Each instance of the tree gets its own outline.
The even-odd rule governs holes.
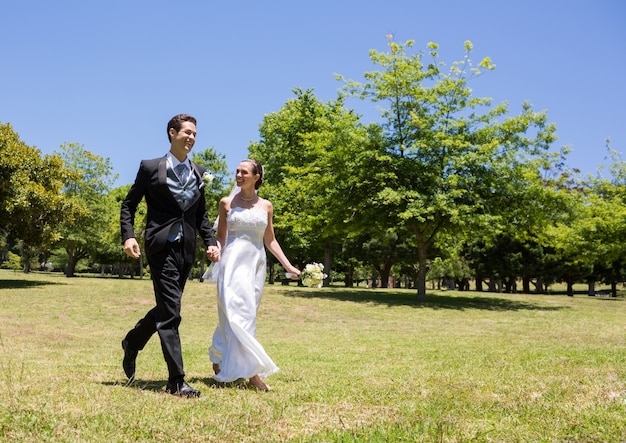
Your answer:
[[[513,183],[519,185],[525,181],[527,159],[545,155],[550,145],[556,138],[554,125],[548,124],[546,113],[536,113],[528,103],[523,104],[521,115],[507,117],[509,106],[505,103],[492,107],[491,99],[473,97],[468,81],[494,66],[489,58],[483,59],[475,69],[469,57],[473,46],[466,41],[464,60],[453,63],[448,73],[443,73],[444,64],[438,60],[437,44],[428,44],[432,63],[425,64],[423,53],[406,54],[413,45],[413,40],[401,45],[389,40],[390,53],[370,52],[370,59],[383,70],[365,73],[365,83],[346,81],[345,90],[350,95],[388,105],[382,112],[384,133],[390,161],[382,166],[389,168],[389,182],[367,202],[377,207],[381,214],[388,214],[387,225],[394,226],[414,239],[418,266],[417,298],[424,301],[426,294],[426,277],[429,252],[440,234],[446,232],[451,235],[475,227],[491,225],[505,207],[492,205],[492,201],[503,198],[500,191]]]
[[[429,261],[429,271],[427,275],[429,280],[438,282],[438,287],[443,283],[450,289],[457,287],[460,291],[469,290],[469,282],[473,275],[469,263],[462,250],[464,243],[468,240],[464,236],[458,235],[454,236],[446,235],[440,235],[433,249],[433,259]]]
[[[579,216],[567,227],[573,230],[574,238],[579,239],[578,248],[578,256],[587,263],[591,262],[592,269],[586,277],[590,285],[590,296],[594,291],[593,284],[597,281],[603,281],[612,285],[612,295],[616,296],[616,284],[618,279],[622,280],[624,276],[624,263],[626,263],[626,251],[623,246],[626,241],[626,164],[617,152],[611,148],[609,139],[607,145],[608,156],[613,162],[606,168],[601,165],[595,176],[590,175],[579,187],[579,193],[581,197],[581,205],[579,211]]]
[[[64,167],[61,158],[57,155],[47,155],[42,157],[38,148],[28,146],[20,140],[18,134],[14,132],[10,124],[0,124],[0,218],[2,222],[0,226],[0,233],[12,242],[21,244],[24,272],[30,271],[30,258],[48,249],[59,237],[57,226],[65,221],[72,221],[75,216],[76,206],[61,194],[63,184],[71,174]]]
[[[217,216],[220,199],[224,196],[233,185],[233,180],[229,179],[228,168],[225,159],[225,155],[217,152],[213,146],[202,151],[196,151],[192,152],[191,160],[206,167],[208,171],[212,174],[212,179],[204,188],[205,195],[207,203],[207,210],[209,219],[214,221]],[[199,275],[203,275],[206,262],[206,249],[202,242],[198,242],[198,247],[196,253],[196,257],[200,264]]]
[[[225,155],[217,152],[213,146],[202,151],[192,151],[191,160],[205,167],[212,175],[212,179],[204,188],[207,201],[207,208],[210,218],[217,213],[220,199],[224,196],[233,185],[233,179],[229,175],[228,166],[225,159]]]
[[[61,238],[60,243],[67,254],[66,276],[70,277],[74,276],[75,268],[79,260],[90,257],[107,246],[109,242],[106,236],[107,228],[115,217],[119,222],[119,213],[112,212],[110,202],[106,197],[117,177],[112,172],[112,166],[109,159],[98,156],[85,149],[82,145],[70,143],[61,145],[61,150],[58,155],[63,159],[66,168],[72,173],[71,178],[64,183],[63,194],[75,204],[80,210],[74,219],[64,221],[60,226]]]
[[[368,131],[359,122],[358,116],[344,108],[342,98],[322,104],[310,90],[295,89],[296,98],[288,100],[279,112],[266,115],[260,128],[261,140],[249,146],[250,155],[260,161],[265,169],[262,193],[274,203],[274,224],[288,255],[294,258],[294,262],[310,261],[322,254],[328,282],[331,277],[332,249],[350,232],[349,223],[353,216],[353,208],[349,203],[355,197],[353,171],[357,167],[359,154],[368,144]]]
[[[127,274],[134,278],[138,265],[138,270],[139,278],[143,278],[144,272],[144,255],[140,256],[138,262],[124,253],[121,241],[120,228],[120,211],[121,205],[129,190],[131,184],[118,187],[109,192],[108,198],[111,203],[112,214],[105,237],[107,247],[99,252],[97,256],[100,257],[101,263],[112,265],[117,271],[117,273],[120,278]],[[134,232],[138,243],[142,245],[144,241],[147,212],[147,207],[144,199],[138,206],[135,215],[135,228]]]

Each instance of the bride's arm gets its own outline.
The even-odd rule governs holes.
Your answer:
[[[268,223],[264,235],[264,243],[268,250],[272,253],[285,269],[287,272],[293,274],[296,278],[300,273],[300,271],[292,265],[284,253],[280,245],[275,236],[272,219],[273,219],[273,207],[270,201],[265,200],[265,207],[268,217]]]
[[[220,200],[219,207],[219,214],[217,230],[217,240],[220,246],[220,247],[224,247],[226,238],[227,230],[227,222],[226,220],[228,212],[230,208],[230,199],[227,197],[225,197]]]

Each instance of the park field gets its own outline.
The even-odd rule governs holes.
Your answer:
[[[167,373],[156,334],[137,360],[137,381],[128,387],[121,366],[123,336],[153,304],[151,280],[86,277],[68,278],[56,273],[24,273],[4,270],[0,272],[0,442],[515,442],[626,442],[626,309],[625,300],[585,296],[500,294],[429,290],[426,302],[417,303],[414,291],[395,289],[300,288],[293,286],[267,285],[258,318],[258,338],[282,371],[266,380],[274,391],[266,393],[239,386],[217,387],[210,382],[211,364],[206,354],[217,319],[214,284],[189,281],[183,298],[181,334],[188,382],[203,393],[199,399],[181,399],[165,393]]]

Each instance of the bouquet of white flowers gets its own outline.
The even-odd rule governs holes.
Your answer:
[[[305,266],[304,270],[300,273],[300,278],[303,284],[308,287],[317,288],[322,288],[323,280],[328,276],[323,272],[324,266],[320,263],[310,263]]]

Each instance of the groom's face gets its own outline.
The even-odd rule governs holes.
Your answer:
[[[179,160],[183,160],[190,152],[195,144],[196,130],[196,126],[191,122],[182,122],[181,129],[177,132],[172,128],[170,128],[171,144],[171,151]]]

